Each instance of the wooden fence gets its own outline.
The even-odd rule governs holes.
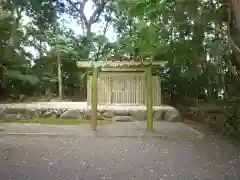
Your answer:
[[[140,72],[123,72],[102,72],[99,74],[98,81],[98,104],[103,104],[107,105],[114,104],[139,105],[144,105],[145,103],[145,90],[144,77],[144,73]],[[158,76],[152,76],[153,78],[153,105],[161,105],[161,90],[160,77]],[[91,76],[88,76],[88,85],[87,100],[90,105],[91,99]]]

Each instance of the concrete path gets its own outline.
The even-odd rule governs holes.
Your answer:
[[[147,136],[154,137],[170,138],[177,139],[182,138],[186,139],[203,138],[203,134],[182,123],[174,122],[176,123],[166,122],[164,121],[154,122],[154,126],[155,130],[154,133],[147,133],[146,128],[146,122],[122,122],[104,125],[99,125],[97,132],[91,131],[90,126],[85,124],[83,125],[53,125],[31,124],[5,124],[4,131],[0,132],[3,134],[20,135],[28,134],[29,135],[58,135],[71,136],[87,136],[91,135],[109,137],[107,136],[124,137],[149,137]]]

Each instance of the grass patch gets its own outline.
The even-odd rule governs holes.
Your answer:
[[[19,123],[26,124],[31,123],[46,124],[63,125],[73,125],[86,124],[90,124],[91,121],[89,120],[70,119],[65,119],[49,118],[35,118],[37,119],[20,120],[9,120],[3,123]],[[102,120],[98,120],[98,125],[108,124],[112,123],[112,121]]]

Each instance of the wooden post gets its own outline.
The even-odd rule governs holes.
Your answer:
[[[97,91],[98,77],[98,69],[97,67],[93,67],[92,70],[92,76],[91,80],[92,78],[91,87],[91,127],[93,131],[96,131],[97,127],[97,99],[98,99],[97,95]]]
[[[152,88],[152,66],[150,65],[146,67],[145,72],[145,78],[146,94],[147,111],[147,131],[149,132],[153,132],[153,120],[152,116],[153,112],[153,105]]]
[[[61,59],[61,53],[59,47],[57,47],[58,46],[60,45],[59,34],[59,29],[57,25],[57,13],[55,16],[55,26],[56,42],[57,60],[57,65],[58,81],[58,91],[59,99],[62,100],[63,100],[62,81],[62,63],[60,57]]]
[[[58,84],[59,98],[61,100],[63,100],[63,92],[62,87],[63,89],[62,84],[62,68],[61,67],[62,65],[60,57],[62,56],[60,56],[60,52],[58,49],[57,56],[57,60],[58,74]]]

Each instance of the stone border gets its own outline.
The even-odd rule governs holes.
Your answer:
[[[54,137],[61,136],[74,137],[78,137],[101,138],[136,138],[140,139],[155,138],[163,140],[187,140],[202,139],[204,138],[204,134],[203,136],[177,136],[179,137],[173,136],[163,135],[159,134],[155,134],[149,135],[150,134],[136,135],[122,135],[118,134],[104,135],[87,133],[79,135],[77,134],[69,134],[51,133],[6,133],[2,132],[4,133],[0,133],[0,137],[3,136],[31,136]]]
[[[41,103],[5,104],[0,105],[0,119],[4,121],[13,120],[19,120],[39,118],[43,117],[44,118],[50,117],[62,119],[90,119],[90,107],[85,103],[79,103],[53,102],[47,103],[46,101]],[[112,105],[108,106],[98,105],[97,119],[100,120],[129,121],[142,121],[146,120],[146,106],[119,105]],[[155,121],[164,120],[173,122],[177,122],[182,121],[180,114],[178,110],[170,106],[166,106],[153,106],[153,120]]]

